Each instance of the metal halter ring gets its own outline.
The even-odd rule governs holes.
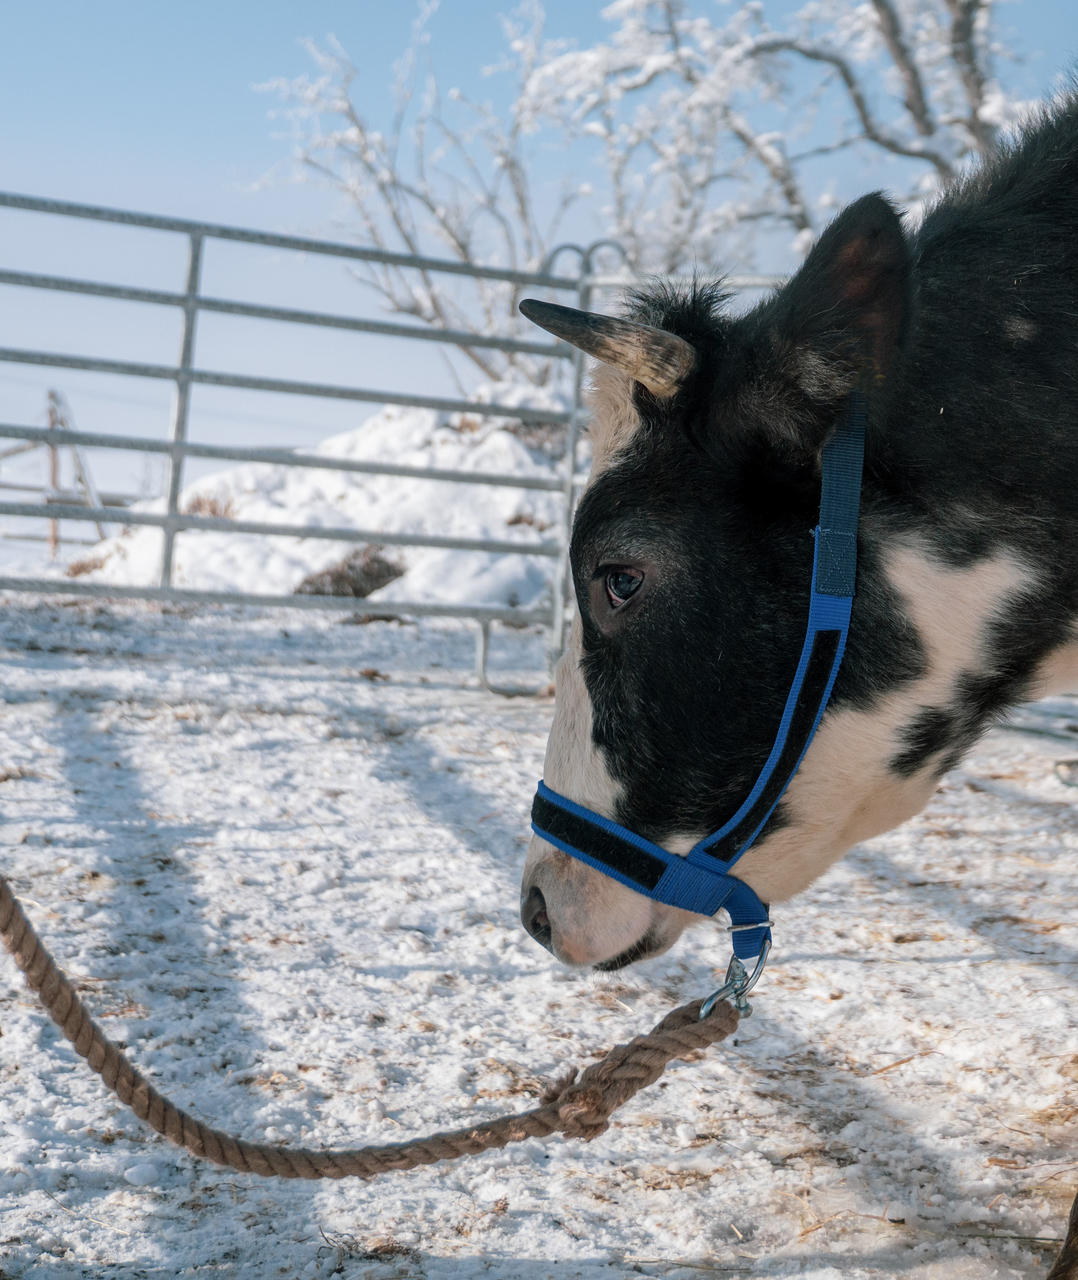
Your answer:
[[[700,1020],[706,1019],[719,1001],[731,1000],[742,1019],[751,1016],[752,1008],[746,997],[756,984],[763,972],[771,947],[771,940],[765,939],[751,976],[736,955],[731,958],[723,985],[706,999],[701,1006],[699,1016]]]

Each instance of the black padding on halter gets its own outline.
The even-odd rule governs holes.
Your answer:
[[[665,863],[599,824],[554,804],[538,793],[532,803],[532,825],[556,841],[586,854],[629,878],[647,890],[655,889],[666,867]]]

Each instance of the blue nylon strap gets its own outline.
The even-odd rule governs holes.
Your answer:
[[[729,871],[757,839],[793,777],[823,717],[844,653],[855,589],[857,537],[867,406],[860,392],[850,396],[846,414],[822,450],[820,518],[816,530],[812,581],[805,641],[770,754],[745,801],[722,827],[697,843],[684,857],[675,855],[625,827],[553,791],[541,780],[533,807],[532,824],[535,833],[564,852],[654,900],[707,916],[725,907],[732,923],[734,953],[742,960],[757,956],[770,936],[768,908],[746,883]]]
[[[814,568],[814,591],[833,596],[853,598],[855,588],[857,531],[859,516],[867,406],[863,396],[856,392],[851,397],[845,421],[824,446],[821,461],[821,495],[819,525],[816,531],[816,560]]]
[[[719,864],[713,858],[706,868],[672,853],[611,820],[552,791],[540,781],[533,809],[532,829],[548,843],[619,882],[659,902],[710,916],[725,906],[735,927],[768,921],[767,907],[747,884],[718,870]],[[734,951],[743,960],[758,954],[768,929],[738,931],[733,934]],[[640,871],[640,857],[635,858],[637,874],[628,870],[636,854],[654,860],[657,877]]]

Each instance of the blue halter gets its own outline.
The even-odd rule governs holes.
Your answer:
[[[814,531],[815,549],[806,633],[799,661],[770,754],[745,801],[723,826],[697,843],[685,856],[678,856],[613,821],[551,790],[541,780],[532,808],[532,827],[537,835],[559,849],[655,901],[709,916],[725,907],[731,921],[735,956],[742,960],[765,954],[771,940],[768,908],[750,886],[729,872],[757,839],[793,777],[823,717],[844,654],[855,588],[858,528],[867,403],[858,391],[850,396],[845,415],[822,450],[819,524]]]

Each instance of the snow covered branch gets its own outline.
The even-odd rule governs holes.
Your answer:
[[[612,28],[609,39],[588,49],[551,51],[537,66],[525,87],[531,110],[575,139],[591,138],[603,153],[610,189],[608,215],[637,267],[662,270],[741,257],[733,265],[752,267],[763,251],[774,264],[776,230],[794,229],[793,251],[804,252],[834,199],[826,157],[853,150],[876,181],[905,203],[917,203],[973,156],[986,150],[1022,109],[1009,104],[995,77],[993,61],[1002,51],[992,37],[993,0],[870,0],[854,7],[842,0],[814,0],[773,26],[767,0],[743,4],[722,22],[698,0],[616,0],[603,11]]]
[[[424,70],[428,25],[438,6],[428,2],[415,23],[412,45],[398,64],[394,108],[390,127],[383,132],[358,104],[373,97],[360,72],[336,40],[305,45],[319,73],[259,86],[278,95],[293,127],[299,176],[323,182],[344,197],[362,243],[392,252],[528,271],[539,271],[578,189],[569,183],[540,209],[531,189],[531,165],[526,151],[528,115],[513,109],[505,119],[493,107],[454,88],[443,96],[432,70]],[[354,268],[357,278],[376,293],[387,310],[435,327],[486,335],[513,331],[520,289],[503,282],[478,280],[467,283],[421,269],[371,263]],[[532,4],[503,23],[508,53],[505,68],[521,82],[533,73],[542,45],[542,9]],[[512,373],[534,384],[545,384],[551,376],[550,361],[482,346],[462,346],[461,353],[485,378],[496,382]]]
[[[398,65],[393,111],[382,127],[361,104],[381,100],[381,84],[358,70],[338,44],[308,45],[316,73],[272,84],[293,123],[301,169],[345,196],[356,233],[367,245],[525,270],[540,269],[570,216],[575,240],[616,239],[636,271],[781,271],[794,267],[836,205],[873,185],[914,207],[992,143],[1025,107],[1008,99],[995,73],[1007,53],[994,27],[994,0],[811,0],[793,13],[765,0],[721,10],[703,0],[611,0],[601,12],[610,34],[586,49],[546,38],[541,0],[527,0],[502,22],[506,54],[496,69],[516,89],[501,106],[456,89],[443,93],[432,68],[430,30],[438,0],[423,0],[411,47]],[[387,309],[428,325],[483,334],[514,332],[518,290],[493,282],[462,286],[426,272],[371,265],[356,269]],[[542,385],[552,376],[548,362],[479,346],[462,350],[487,380],[514,375]]]

